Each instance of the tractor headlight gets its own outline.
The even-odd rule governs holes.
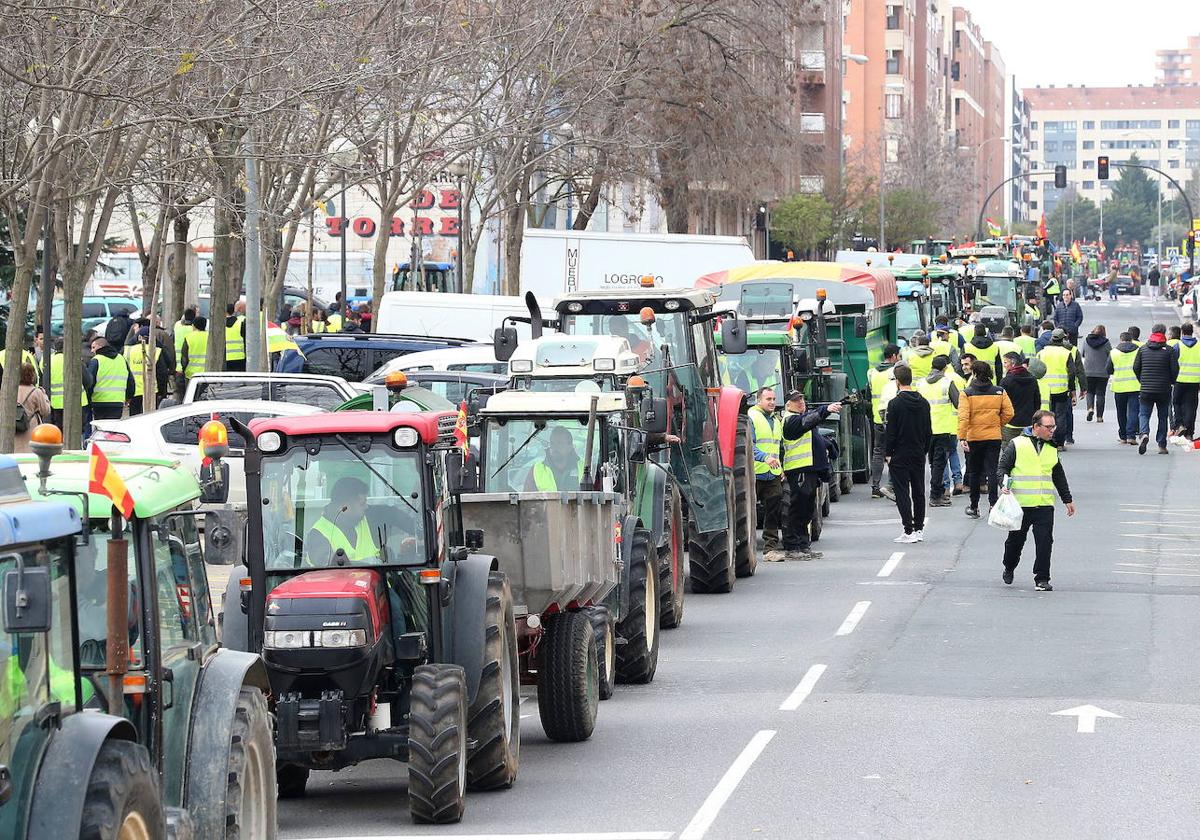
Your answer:
[[[615,358],[595,358],[593,361],[593,366],[596,371],[611,371],[615,370]]]
[[[261,452],[268,454],[278,452],[282,447],[282,437],[279,432],[267,431],[258,436],[256,440],[256,445]]]
[[[533,368],[533,361],[529,359],[515,359],[510,362],[510,371],[513,373],[525,373],[532,372]]]
[[[395,430],[393,437],[395,445],[402,448],[416,446],[419,436],[416,429],[409,427],[403,427]]]
[[[361,647],[366,645],[366,631],[362,629],[350,630],[342,629],[314,632],[314,646],[330,648],[342,648]]]
[[[312,631],[302,630],[289,630],[285,631],[264,631],[264,647],[278,649],[299,649],[311,646]]]

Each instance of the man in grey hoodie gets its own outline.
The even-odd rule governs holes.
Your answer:
[[[1091,422],[1094,416],[1097,423],[1103,423],[1106,394],[1109,380],[1114,370],[1111,356],[1112,346],[1106,335],[1106,331],[1104,325],[1097,325],[1086,338],[1082,346],[1083,366],[1086,383],[1087,422]]]

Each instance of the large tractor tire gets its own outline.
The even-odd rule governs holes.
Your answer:
[[[272,726],[265,697],[259,688],[246,686],[240,691],[231,727],[226,800],[225,840],[273,840],[277,834],[275,754]]]
[[[857,437],[861,434],[863,445],[865,469],[852,471],[852,482],[856,484],[867,484],[871,479],[871,469],[870,464],[874,447],[874,427],[870,416],[854,416],[851,421],[854,433],[853,437]],[[853,464],[853,452],[849,458]]]
[[[520,696],[518,651],[514,611],[510,587],[506,575],[495,571],[489,575],[486,597],[485,631],[483,665],[475,700],[468,711],[468,737],[476,746],[469,752],[467,767],[467,785],[470,790],[491,790],[511,787],[517,776],[519,761],[519,710]]]
[[[660,612],[660,626],[665,629],[678,628],[683,618],[685,587],[684,552],[685,534],[681,500],[677,488],[672,487],[669,504],[665,520],[666,532],[658,553]]]
[[[855,481],[853,475],[849,473],[840,473],[838,479],[839,488],[842,495],[848,494],[852,492]]]
[[[828,499],[830,503],[835,503],[839,502],[842,494],[840,477],[835,473],[834,478],[827,485]]]
[[[735,580],[735,573],[730,550],[728,535],[726,531],[699,532],[693,520],[689,520],[687,524],[689,576],[692,592],[700,594],[727,593],[732,591]]]
[[[819,541],[823,528],[824,518],[823,505],[819,503],[814,505],[814,510],[810,525],[810,540],[813,544]]]
[[[610,699],[614,694],[617,677],[616,634],[611,613],[606,606],[593,606],[585,609],[593,628],[597,650],[597,658],[599,670],[599,699],[602,701]]]
[[[278,794],[279,799],[292,799],[301,798],[305,795],[306,787],[310,774],[310,769],[295,764],[279,763],[276,768],[276,774]]]
[[[540,719],[547,736],[552,740],[562,742],[580,742],[590,737],[594,729],[599,699],[599,668],[593,629],[588,614],[577,611],[556,614],[547,620],[545,632],[539,646],[538,684],[537,689]]]
[[[80,840],[158,840],[166,835],[166,827],[158,779],[145,746],[130,741],[110,740],[103,744],[88,779],[81,823]]]
[[[409,808],[414,822],[444,824],[460,821],[465,808],[468,742],[466,717],[467,695],[465,673],[461,666],[439,663],[418,666],[414,671],[410,696],[409,773]]]
[[[832,489],[833,485],[828,483],[823,483],[824,492],[820,494],[823,498],[821,504],[821,513],[823,518],[828,518],[831,512],[831,503],[833,500],[832,495],[833,491]]]
[[[758,562],[756,539],[757,527],[753,447],[749,417],[743,414],[738,417],[735,441],[735,453],[733,471],[734,497],[735,567],[737,577],[749,577],[755,574]]]
[[[630,561],[630,598],[626,613],[618,625],[618,633],[625,641],[616,650],[617,679],[621,682],[643,684],[651,682],[656,671],[659,652],[660,603],[657,592],[658,576],[650,552],[650,533],[644,529],[638,529],[634,532]]]

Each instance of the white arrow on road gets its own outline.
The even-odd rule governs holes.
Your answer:
[[[1052,713],[1052,715],[1065,716],[1078,716],[1077,733],[1094,733],[1096,720],[1100,718],[1121,718],[1121,716],[1089,704],[1069,709]]]

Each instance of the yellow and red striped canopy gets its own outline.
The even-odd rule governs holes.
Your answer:
[[[793,262],[761,261],[747,265],[708,274],[701,277],[694,283],[697,288],[720,287],[738,283],[768,280],[814,280],[860,286],[872,292],[875,306],[879,307],[898,303],[895,277],[889,269],[851,265],[844,263],[809,261]]]

